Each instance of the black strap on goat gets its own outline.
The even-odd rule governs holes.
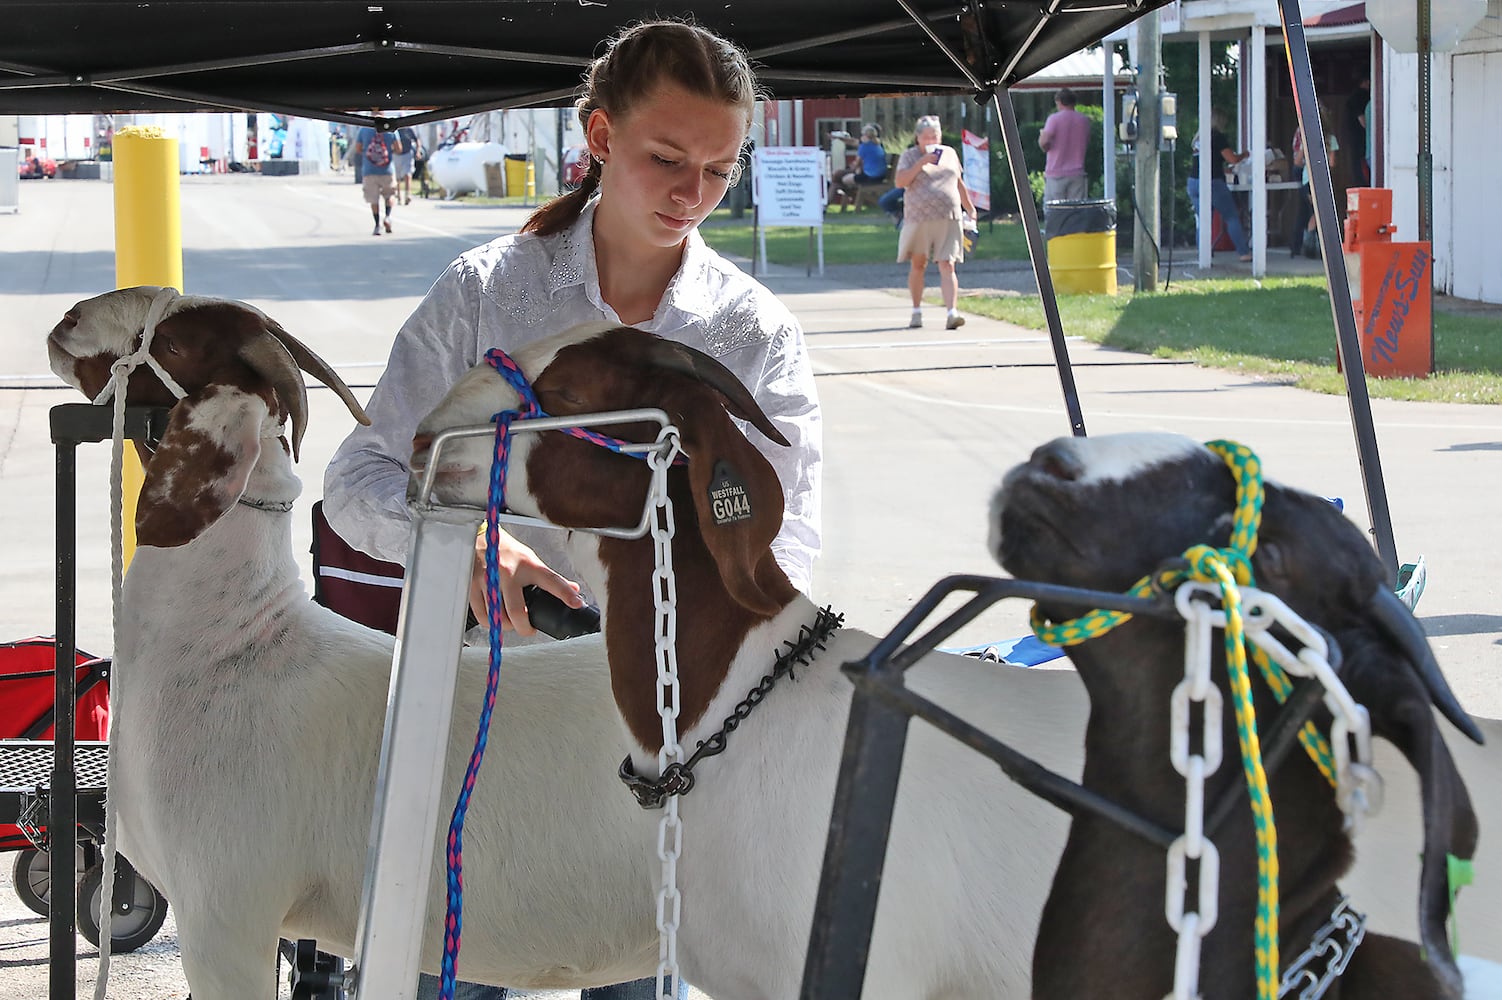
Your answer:
[[[629,755],[622,760],[618,775],[644,809],[661,809],[670,795],[685,795],[695,784],[694,768],[701,760],[725,752],[728,738],[762,701],[781,677],[785,675],[795,679],[794,666],[811,664],[818,651],[822,651],[833,632],[843,624],[843,616],[826,607],[819,610],[812,625],[801,626],[798,639],[783,641],[788,649],[776,657],[772,671],[762,677],[743,700],[737,704],[716,733],[698,742],[696,751],[685,761],[670,764],[656,780],[636,775]]]

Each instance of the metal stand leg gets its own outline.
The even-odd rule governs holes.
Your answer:
[[[1309,53],[1298,0],[1279,0],[1299,120],[1303,131],[1312,184],[1312,192],[1326,278],[1330,294],[1340,356],[1369,512],[1379,555],[1395,574],[1399,565],[1372,416],[1347,271],[1345,266],[1326,142],[1318,112]]]
[[[49,1000],[74,1000],[76,993],[76,910],[75,906],[76,784],[74,771],[76,612],[75,605],[76,551],[76,444],[57,440],[55,433],[55,476],[56,556],[55,579],[56,610],[55,627],[54,760],[49,798],[48,847],[51,881],[49,911]]]
[[[475,539],[481,514],[447,511],[414,511],[414,530],[393,665],[354,960],[355,991],[361,1000],[412,1000],[416,991],[434,848],[437,842],[443,777]]]
[[[1002,125],[1006,157],[1010,170],[1041,300],[1047,320],[1072,434],[1083,437],[1086,433],[1051,276],[1047,266],[1047,253],[1026,172],[1022,144],[1011,98],[998,93],[992,98]]]
[[[802,1000],[831,1000],[861,996],[910,715],[881,697],[873,685],[861,683],[874,669],[869,662],[845,666],[856,682],[814,916],[801,993]]]

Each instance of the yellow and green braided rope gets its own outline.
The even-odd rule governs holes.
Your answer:
[[[1236,503],[1229,546],[1220,550],[1201,544],[1184,553],[1189,569],[1169,574],[1158,582],[1168,588],[1190,579],[1219,585],[1226,622],[1224,641],[1242,761],[1254,818],[1258,867],[1258,909],[1254,926],[1255,959],[1259,1000],[1277,1000],[1279,985],[1278,906],[1278,872],[1276,830],[1261,755],[1248,671],[1239,586],[1254,586],[1251,558],[1256,547],[1264,494],[1260,462],[1250,448],[1235,442],[1216,440],[1205,445],[1228,464],[1236,481]],[[1063,648],[1100,636],[1133,617],[1129,613],[1098,608],[1070,621],[1049,625],[1035,606],[1030,614],[1034,633],[1043,641]],[[1334,787],[1336,779],[1330,747],[1311,722],[1306,722],[1298,737],[1313,761]],[[1293,688],[1283,670],[1254,645],[1250,654],[1280,704]],[[1151,597],[1154,579],[1148,575],[1128,589],[1130,596]]]

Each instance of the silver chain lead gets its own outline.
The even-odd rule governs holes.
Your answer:
[[[660,447],[646,455],[652,474],[651,502],[654,508],[651,527],[655,556],[653,580],[657,708],[662,724],[662,746],[657,759],[659,775],[670,765],[684,760],[677,729],[681,693],[676,654],[676,581],[673,569],[671,542],[675,532],[673,508],[667,489],[667,471],[680,450],[678,429],[671,424],[662,428],[656,441]],[[661,865],[661,882],[656,901],[656,922],[659,933],[659,960],[656,975],[658,1000],[674,1000],[679,984],[677,933],[681,920],[682,898],[676,884],[678,859],[682,850],[683,827],[679,814],[679,795],[669,794],[658,830],[656,849]]]
[[[1333,911],[1331,917],[1315,934],[1309,946],[1297,957],[1289,963],[1282,977],[1279,997],[1296,995],[1297,1000],[1316,1000],[1324,995],[1334,981],[1342,975],[1365,934],[1365,916],[1351,909],[1348,899],[1342,895]]]

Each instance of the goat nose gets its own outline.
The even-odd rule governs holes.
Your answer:
[[[62,330],[70,330],[76,327],[80,319],[80,315],[76,307],[67,311],[58,325],[58,328]]]
[[[420,433],[414,435],[412,442],[412,451],[414,454],[426,451],[430,449],[433,441],[433,435],[428,433]]]
[[[1077,480],[1083,473],[1084,467],[1073,446],[1073,439],[1060,439],[1038,447],[1032,454],[1029,464],[1046,475],[1067,481]]]

